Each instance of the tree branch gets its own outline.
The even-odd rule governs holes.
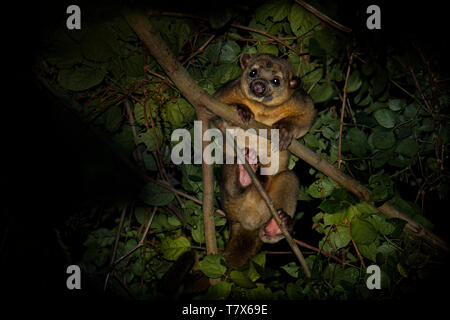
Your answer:
[[[323,21],[342,31],[349,33],[353,30],[349,28],[344,26],[330,18],[324,14],[308,4],[301,0],[295,0],[297,3]]]
[[[215,231],[215,225],[213,211],[214,213],[214,180],[213,165],[208,161],[202,161],[202,172],[203,194],[203,203],[202,207],[203,213],[205,236],[207,254],[217,254],[217,247]],[[202,136],[209,126],[209,120],[210,116],[206,111],[201,108],[197,108],[197,113],[198,119],[202,121]],[[202,141],[202,153],[207,145],[207,141]]]
[[[243,128],[266,129],[269,127],[252,120],[247,127],[240,119],[237,113],[232,111],[229,107],[208,94],[194,82],[187,72],[175,58],[173,54],[161,39],[157,32],[152,27],[146,15],[141,12],[125,9],[124,12],[124,17],[155,59],[157,60],[166,73],[176,85],[179,90],[192,105],[198,107],[205,107],[215,114]],[[329,177],[364,201],[369,202],[370,191],[355,180],[349,177],[326,161],[323,158],[294,140],[289,147],[289,151]],[[430,244],[450,252],[447,243],[415,221],[399,211],[388,203],[386,203],[376,209],[390,217],[395,217],[407,221],[406,228]]]

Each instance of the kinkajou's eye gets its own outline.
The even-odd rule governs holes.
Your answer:
[[[254,69],[250,71],[249,75],[252,79],[253,78],[257,75],[257,71],[258,70]]]
[[[279,86],[280,84],[280,80],[278,78],[274,78],[272,81],[272,84],[275,86]]]

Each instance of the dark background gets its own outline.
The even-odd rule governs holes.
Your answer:
[[[3,88],[1,96],[2,142],[0,148],[2,163],[2,193],[0,227],[0,289],[13,301],[21,302],[42,301],[48,302],[63,301],[70,303],[84,297],[83,293],[68,292],[65,285],[67,265],[55,237],[53,228],[59,225],[79,208],[80,200],[93,202],[106,197],[114,197],[129,191],[130,179],[129,174],[119,162],[112,158],[107,165],[113,168],[114,176],[87,187],[82,180],[80,160],[89,161],[89,151],[91,147],[105,148],[100,141],[91,141],[92,145],[85,144],[86,139],[74,118],[61,116],[60,109],[49,96],[36,85],[32,70],[44,27],[65,23],[67,4],[80,4],[82,14],[97,5],[80,2],[65,3],[31,2],[3,6],[2,23],[2,66]],[[403,49],[411,38],[417,40],[425,51],[431,51],[438,57],[435,62],[441,70],[449,70],[448,27],[447,9],[437,1],[395,3],[391,1],[337,1],[339,7],[337,21],[353,29],[356,37],[369,48],[383,52],[387,46]],[[382,30],[366,30],[366,7],[371,4],[377,4],[381,7]],[[182,11],[186,8],[200,15],[207,15],[210,2],[194,3],[187,1],[178,3],[170,1],[170,11]],[[431,221],[437,224],[442,222],[439,235],[448,241],[449,237],[444,217],[447,211],[437,207],[443,203],[428,201],[426,210],[441,211],[442,221]],[[426,299],[429,292],[425,292],[419,299]],[[439,297],[447,298],[445,293]]]

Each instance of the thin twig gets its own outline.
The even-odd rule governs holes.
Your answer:
[[[364,269],[366,268],[366,267],[361,254],[358,248],[356,243],[353,238],[351,234],[350,226],[347,217],[344,221],[344,223],[347,227],[349,235],[351,239],[352,243],[359,258]]]
[[[137,136],[136,127],[136,123],[133,111],[132,110],[128,99],[124,99],[124,104],[132,131],[132,133],[136,142]],[[136,146],[136,150],[135,151],[138,162],[141,168],[145,169],[145,164],[143,158],[142,153],[139,146]]]
[[[156,184],[173,192],[200,205],[204,205],[202,201],[186,193],[178,190],[171,186],[166,184],[147,176],[148,175],[142,175],[144,179],[148,181],[149,182]],[[221,215],[224,216],[226,215],[224,211],[220,209],[216,209],[216,212]]]
[[[411,66],[408,66],[408,69],[410,72],[416,87],[420,94],[423,101],[424,102],[428,112],[431,114],[432,114],[432,109],[424,95],[422,90],[418,82],[413,69]]]
[[[175,86],[175,84],[168,78],[152,70],[151,70],[149,66],[144,66],[144,70],[148,73],[168,83],[173,86]]]
[[[112,265],[116,255],[118,245],[120,234],[123,224],[125,216],[127,209],[127,204],[125,204],[121,214],[121,216],[118,228],[116,234],[115,242],[112,255],[110,264]]]
[[[157,209],[156,205],[153,210],[152,214],[148,223],[145,231],[139,243],[139,244],[143,245],[144,243],[144,241],[147,236],[147,234],[151,225]]]
[[[294,238],[294,241],[299,245],[303,247],[307,248],[324,255],[329,257],[335,260],[341,264],[345,263],[340,259],[326,251],[321,251],[321,250],[306,243],[301,241]]]
[[[300,55],[301,53],[297,50],[280,39],[271,34],[268,33],[264,31],[245,26],[244,26],[237,24],[231,24],[230,26],[235,28],[244,30],[260,34],[265,36],[282,45],[296,53]],[[189,18],[193,19],[207,22],[209,19],[204,17],[195,15],[182,13],[172,12],[162,12],[152,11],[148,13],[151,15],[159,15],[172,16],[184,18]]]
[[[346,74],[344,87],[343,92],[342,104],[340,118],[339,134],[338,149],[338,160],[337,158],[338,169],[340,169],[342,161],[341,158],[341,154],[342,136],[342,132],[344,117],[347,93],[347,85],[349,76],[354,53],[352,52],[351,56],[350,57],[348,66]]]
[[[278,38],[273,35],[268,33],[264,31],[249,27],[235,24],[231,24],[231,28],[232,27],[248,31],[260,34],[265,36],[284,46],[298,55],[302,55],[302,53],[286,43],[282,41]]]
[[[304,1],[300,0],[295,0],[297,3],[320,19],[336,28],[340,30],[349,33],[353,30],[347,27],[346,27],[341,24],[330,18],[313,7],[305,3]]]
[[[195,52],[190,55],[182,64],[183,65],[185,64],[196,56],[202,53],[204,50],[214,38],[215,36],[216,35],[211,35],[209,39]]]
[[[144,245],[145,237],[146,239],[147,234],[152,222],[157,209],[157,207],[155,206],[151,217],[148,223],[145,231],[144,234],[139,242],[135,247],[118,259],[114,261],[111,265],[113,268],[122,261],[140,248]]]

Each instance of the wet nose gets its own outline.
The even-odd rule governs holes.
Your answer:
[[[262,82],[258,81],[259,82],[254,82],[252,86],[252,90],[255,95],[260,96],[261,96],[265,93],[266,89],[266,85]]]

